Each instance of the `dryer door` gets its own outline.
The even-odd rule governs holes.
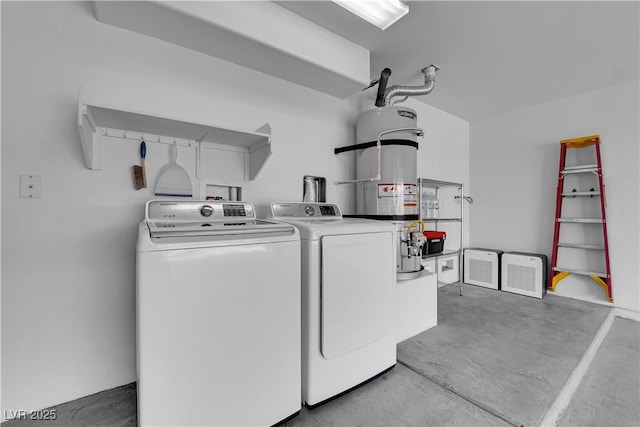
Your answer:
[[[322,237],[321,329],[321,350],[324,357],[328,359],[339,357],[375,342],[393,333],[393,323],[395,268],[392,237],[391,232],[332,236]]]

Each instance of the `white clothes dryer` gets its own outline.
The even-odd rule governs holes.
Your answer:
[[[300,231],[302,255],[302,398],[307,406],[314,407],[348,391],[394,367],[396,363],[396,346],[394,330],[394,304],[396,276],[395,229],[390,223],[363,219],[342,218],[338,205],[322,203],[271,203],[271,217],[295,225]]]
[[[256,219],[254,207],[245,202],[153,200],[146,203],[145,218],[140,224],[137,247],[137,334],[138,418],[140,426],[272,425],[298,413],[301,407],[300,244],[298,231],[292,225]]]

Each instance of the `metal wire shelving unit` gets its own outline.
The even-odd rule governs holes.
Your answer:
[[[418,178],[418,202],[420,219],[426,224],[432,224],[437,232],[439,224],[448,223],[459,223],[459,241],[456,249],[446,249],[439,253],[425,255],[422,259],[435,259],[437,264],[439,259],[447,258],[457,254],[458,260],[458,278],[460,287],[459,290],[461,296],[463,291],[463,272],[464,266],[463,253],[464,231],[464,201],[472,202],[471,198],[464,195],[464,185],[461,183],[422,178]],[[460,200],[460,206],[458,215],[449,217],[426,217],[423,208],[424,188],[430,188],[435,190],[435,196],[436,200],[440,200],[441,196],[441,190],[445,188],[450,188],[457,189],[457,195],[453,197]],[[438,284],[443,285],[448,283],[440,281],[440,277],[438,277]],[[436,273],[440,276],[440,272]]]

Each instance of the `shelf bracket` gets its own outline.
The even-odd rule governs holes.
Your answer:
[[[84,102],[84,87],[81,85],[78,92],[78,114],[77,123],[81,140],[85,162],[88,168],[94,170],[102,170],[102,137],[98,134],[96,122]]]

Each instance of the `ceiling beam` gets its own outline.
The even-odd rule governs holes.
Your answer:
[[[95,16],[99,21],[153,37],[258,71],[343,99],[355,94],[369,83],[370,51],[272,2],[253,1],[247,2],[226,2],[108,1],[94,1]]]

